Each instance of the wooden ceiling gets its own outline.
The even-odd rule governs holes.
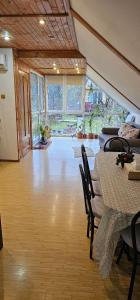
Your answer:
[[[56,75],[57,73],[57,68],[62,76],[62,74],[73,74],[77,75],[77,71],[76,66],[78,65],[79,70],[80,74],[85,74],[86,68],[86,63],[84,58],[59,58],[55,59],[51,58],[20,58],[19,60],[27,64],[32,68],[33,68],[43,74],[47,74]],[[56,70],[53,69],[53,63],[56,63]]]
[[[0,47],[11,47],[16,49],[41,50],[72,50],[77,49],[78,51],[78,46],[74,26],[73,19],[71,15],[70,10],[69,0],[0,0]],[[51,57],[47,63],[47,59],[32,59],[33,60],[26,59],[26,63],[30,63],[31,66],[40,69],[44,70],[43,73],[50,73],[54,70],[50,70],[52,63]],[[76,63],[71,59],[66,59],[64,55],[64,59],[60,64],[60,59],[59,57],[55,59],[56,64],[60,66],[61,69],[68,69],[69,72],[72,72],[72,66]],[[85,70],[85,63],[84,59],[77,62],[81,69]],[[10,36],[10,41],[5,41],[3,36],[7,31]],[[40,19],[43,19],[45,22],[44,26],[39,24]],[[49,70],[44,69],[48,67]]]

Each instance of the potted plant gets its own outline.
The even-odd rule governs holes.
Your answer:
[[[77,135],[76,133],[77,137],[78,138],[80,138],[78,139],[83,138],[82,128],[80,124],[77,129]]]
[[[41,124],[39,128],[40,129],[40,133],[41,137],[40,142],[42,144],[47,144],[47,140],[46,131],[46,127],[43,127]]]
[[[77,135],[76,133],[77,137],[78,138],[83,138],[83,136],[85,129],[84,130],[85,126],[85,122],[83,118],[81,121],[80,119],[80,122],[77,127]]]
[[[89,131],[88,136],[87,134],[88,139],[93,139],[94,138],[94,134],[92,132],[92,124],[93,118],[93,114],[91,114],[90,117],[89,122],[88,120],[89,124]]]

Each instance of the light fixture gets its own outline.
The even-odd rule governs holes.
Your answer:
[[[77,73],[80,74],[80,71],[78,67],[77,69]]]
[[[75,66],[78,67],[78,63],[76,63]]]
[[[40,19],[39,22],[40,25],[44,25],[45,24],[45,20],[44,19]]]
[[[53,68],[55,71],[57,69],[55,65]]]
[[[56,65],[55,61],[53,64],[53,67],[57,66]]]
[[[3,37],[5,41],[9,41],[11,37],[10,36],[9,32],[7,31],[6,31],[2,34],[2,38]]]
[[[57,68],[57,74],[61,73],[60,72],[59,68],[58,70]]]

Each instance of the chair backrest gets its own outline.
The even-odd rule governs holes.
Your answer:
[[[140,249],[140,244],[139,247],[137,247],[137,243],[136,228],[136,224],[138,220],[139,218],[140,220],[140,211],[136,213],[132,220],[131,225],[131,230],[132,242],[134,253],[135,255],[138,251],[138,248]]]
[[[95,195],[93,188],[91,176],[89,165],[87,156],[86,152],[85,147],[84,145],[81,145],[81,149],[83,164],[85,174],[86,178],[87,181],[90,188],[91,194],[93,198]]]
[[[104,152],[110,151],[119,152],[130,152],[130,147],[129,143],[125,138],[121,137],[112,137],[110,138],[105,142],[104,147]]]
[[[79,164],[79,166],[81,177],[83,189],[85,204],[85,206],[87,214],[90,214],[93,218],[93,213],[91,203],[91,193],[89,189],[89,186],[87,182],[85,174],[83,168],[81,164]]]

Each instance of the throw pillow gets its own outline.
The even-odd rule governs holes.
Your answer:
[[[134,139],[138,138],[138,137],[140,133],[140,129],[134,128],[132,126],[132,128],[122,134],[122,137],[128,139]]]
[[[118,136],[123,137],[123,134],[128,131],[128,130],[134,128],[130,125],[125,123],[122,123],[118,132]]]

